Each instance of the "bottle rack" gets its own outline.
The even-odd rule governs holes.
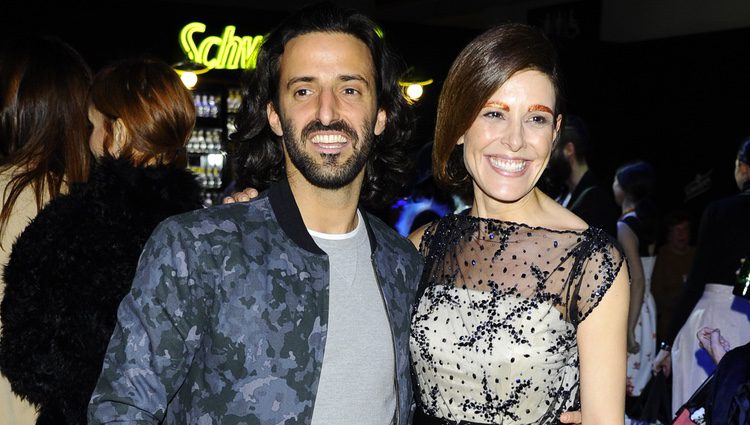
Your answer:
[[[196,111],[196,125],[186,146],[188,157],[188,167],[197,174],[202,190],[204,207],[221,203],[228,174],[226,168],[227,163],[226,144],[227,136],[226,123],[226,116],[223,112],[225,108],[224,100],[226,97],[223,89],[197,91],[193,93]]]
[[[235,130],[234,118],[240,105],[240,91],[238,87],[215,87],[197,90],[193,92],[196,111],[196,124],[186,147],[188,155],[189,168],[197,174],[203,190],[204,206],[220,204],[231,177],[228,167],[226,144],[229,137]]]

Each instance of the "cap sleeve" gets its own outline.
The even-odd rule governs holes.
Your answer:
[[[624,256],[616,241],[602,231],[598,231],[592,236],[591,243],[587,245],[588,251],[583,253],[584,259],[584,264],[577,290],[577,313],[576,322],[580,324],[598,305],[615,280],[624,262]]]

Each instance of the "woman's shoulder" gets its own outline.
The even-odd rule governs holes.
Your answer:
[[[431,237],[435,235],[435,232],[441,222],[447,222],[455,219],[455,215],[451,213],[440,218],[432,221],[421,226],[409,234],[408,238],[417,249],[421,251],[422,246],[424,242],[428,241]]]
[[[418,228],[408,235],[409,241],[418,249],[420,248],[420,244],[425,233],[430,226],[432,226],[435,221],[427,223]]]

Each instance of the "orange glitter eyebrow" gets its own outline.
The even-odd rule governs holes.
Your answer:
[[[505,111],[508,112],[510,111],[510,107],[506,104],[501,102],[487,102],[484,107],[494,107]]]
[[[553,111],[548,107],[544,105],[534,104],[536,105],[531,105],[528,109],[529,112],[535,112],[537,111],[546,112],[553,115]]]

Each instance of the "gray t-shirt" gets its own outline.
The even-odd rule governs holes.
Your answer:
[[[362,218],[358,210],[358,226],[350,233],[334,235],[309,231],[318,246],[328,254],[331,274],[328,327],[325,352],[312,420],[313,425],[344,425],[359,424],[387,425],[393,421],[396,403],[394,377],[395,362],[392,336],[381,293],[373,270],[369,240]]]

